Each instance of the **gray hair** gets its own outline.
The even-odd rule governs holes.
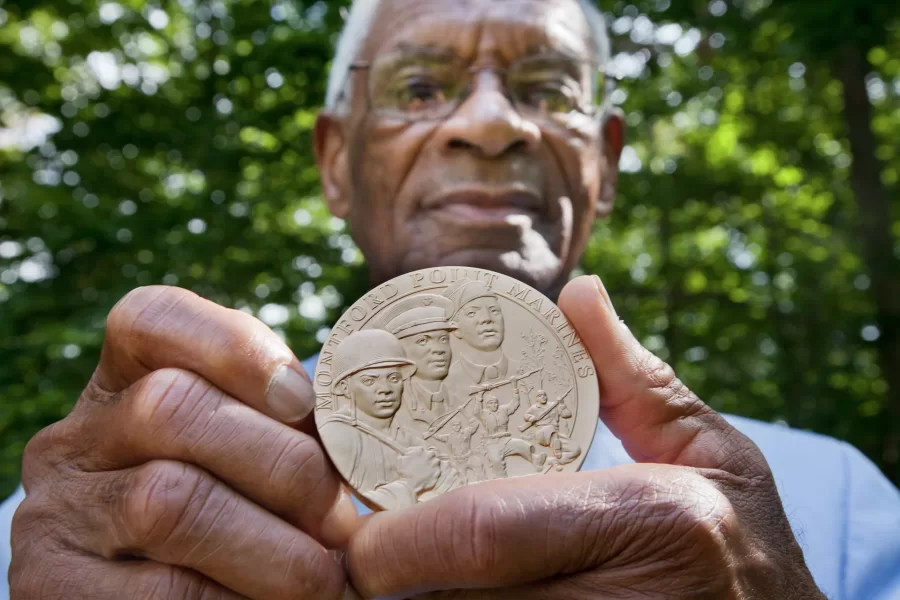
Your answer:
[[[342,97],[342,92],[346,92],[346,96],[350,96],[350,86],[349,75],[351,64],[355,61],[374,21],[381,0],[354,0],[347,16],[332,63],[327,88],[325,104],[328,109],[335,111],[339,109],[338,105]],[[605,65],[610,57],[611,51],[605,18],[591,0],[577,0],[585,16],[594,43],[596,56],[601,65]]]

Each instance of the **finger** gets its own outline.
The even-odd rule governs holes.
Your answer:
[[[359,517],[336,472],[316,439],[266,416],[238,401],[195,374],[177,369],[161,369],[148,375],[121,393],[118,402],[85,413],[86,422],[73,426],[72,436],[96,432],[89,453],[78,465],[87,471],[116,470],[136,466],[155,459],[167,459],[194,465],[210,473],[236,491],[330,547],[344,547],[358,525]],[[110,435],[106,432],[126,432],[122,435]]]
[[[560,308],[571,322],[591,356],[597,373],[600,390],[600,417],[635,460],[724,470],[736,474],[762,474],[768,472],[764,459],[756,446],[692,393],[676,376],[672,368],[641,345],[628,329],[619,319],[599,278],[584,276],[571,281],[563,290],[559,299]]]
[[[584,572],[601,565],[605,568],[655,551],[679,554],[689,561],[696,557],[686,544],[702,547],[664,519],[664,509],[697,516],[695,520],[712,523],[725,509],[717,493],[709,493],[709,484],[697,473],[678,471],[681,487],[669,489],[662,483],[648,486],[647,481],[664,482],[674,467],[662,465],[630,465],[596,473],[557,474],[492,481],[466,487],[407,509],[373,514],[352,539],[346,557],[352,582],[364,597],[402,598],[435,590],[515,587]],[[699,492],[691,488],[696,479]]]
[[[431,592],[415,596],[413,600],[584,600],[588,598],[613,598],[634,597],[649,598],[646,594],[624,595],[623,589],[605,585],[593,574],[581,574],[568,577],[535,582],[522,585],[517,585],[495,589],[462,590],[458,589]]]
[[[174,598],[186,600],[245,600],[246,597],[229,590],[193,571],[150,561],[125,561],[115,562],[59,550],[43,558],[39,577],[12,577],[10,587],[11,597],[16,599],[71,598],[98,600],[117,600],[136,598],[143,600],[170,600]]]
[[[121,471],[89,474],[94,498],[108,500],[102,503],[69,502],[68,510],[79,514],[75,522],[85,524],[84,531],[76,532],[72,540],[84,550],[110,560],[133,556],[196,571],[228,589],[257,600],[282,599],[340,599],[347,583],[340,565],[333,561],[326,550],[309,536],[244,498],[205,472],[190,466],[169,461],[154,461],[137,468]]]
[[[178,287],[151,286],[133,290],[115,306],[108,317],[106,336],[99,365],[90,383],[104,395],[109,396],[124,389],[153,370],[164,368],[179,368],[195,372],[248,405],[286,423],[299,422],[311,413],[315,401],[312,386],[300,363],[281,339],[260,321],[242,312],[225,308]]]

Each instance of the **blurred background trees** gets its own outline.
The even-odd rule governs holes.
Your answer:
[[[600,2],[609,17],[616,54],[611,68],[624,78],[613,99],[625,113],[629,128],[618,207],[611,219],[598,225],[582,269],[602,276],[621,314],[647,346],[674,364],[686,383],[717,409],[832,435],[859,446],[896,481],[900,481],[900,224],[896,199],[900,184],[900,4],[884,2],[733,0],[695,1]],[[223,304],[251,312],[284,335],[300,358],[315,352],[335,318],[368,287],[360,254],[340,221],[329,217],[320,200],[309,139],[345,3],[243,0],[0,0],[0,497],[17,485],[22,448],[34,431],[66,415],[89,377],[101,348],[105,315],[118,299],[135,286],[159,283],[183,286]]]

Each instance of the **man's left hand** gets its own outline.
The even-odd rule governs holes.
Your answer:
[[[770,470],[758,447],[688,390],[664,362],[642,347],[619,319],[599,278],[582,277],[568,284],[558,304],[577,329],[594,362],[600,386],[600,416],[637,463],[603,471],[545,475],[492,481],[464,488],[408,509],[373,515],[351,541],[347,556],[351,578],[362,595],[402,598],[424,594],[428,597],[495,600],[704,597],[715,598],[825,598],[815,585],[787,519]]]

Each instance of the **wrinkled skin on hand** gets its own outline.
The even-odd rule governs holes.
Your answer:
[[[358,519],[334,471],[303,418],[311,412],[315,397],[301,365],[280,339],[262,323],[241,312],[225,309],[179,288],[153,287],[135,290],[118,303],[109,316],[101,360],[70,416],[40,432],[26,448],[22,476],[27,495],[13,521],[10,581],[12,599],[214,599],[341,599],[346,587],[344,571],[326,548],[344,547]]]
[[[599,279],[584,276],[568,284],[558,302],[591,353],[600,382],[602,419],[638,463],[602,471],[535,476],[487,482],[461,489],[408,509],[373,515],[352,538],[347,557],[353,583],[364,596],[503,600],[622,598],[825,598],[815,585],[788,522],[767,463],[757,447],[687,389],[668,365],[641,346],[618,318]]]

